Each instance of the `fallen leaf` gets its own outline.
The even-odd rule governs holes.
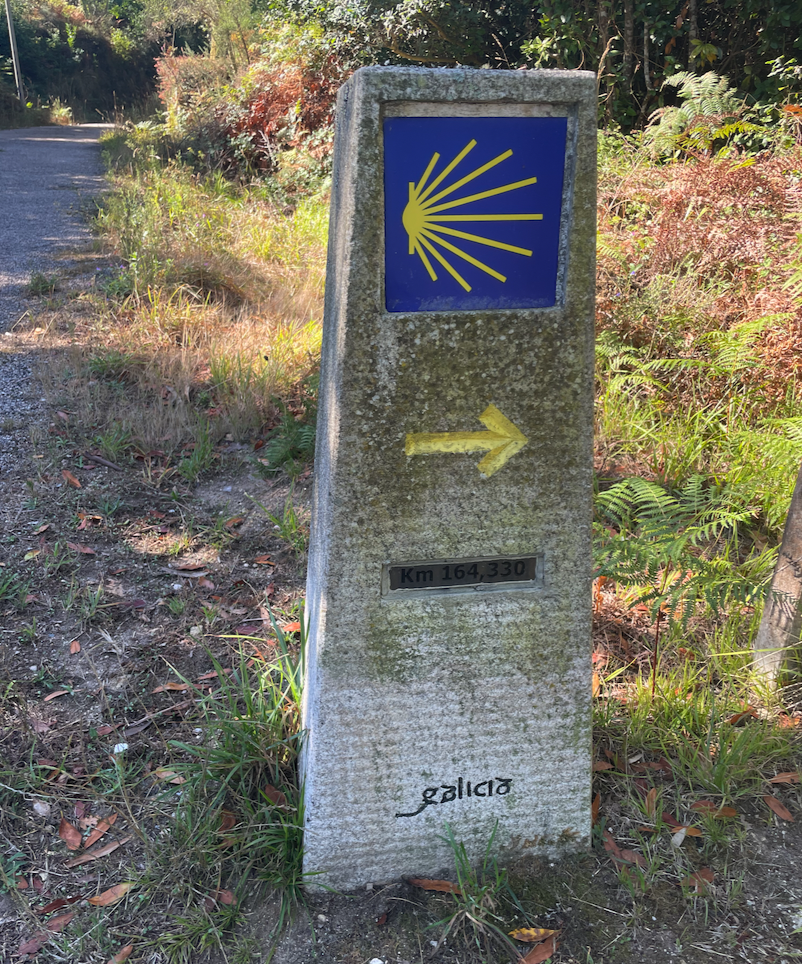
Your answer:
[[[240,515],[241,516],[232,517],[224,523],[225,528],[231,529],[241,524],[245,519],[245,517]]]
[[[218,677],[218,671],[210,671],[198,677],[198,683],[206,680],[213,679]],[[230,668],[223,668],[223,675],[229,675],[234,671]]]
[[[280,628],[285,633],[293,633],[300,632],[301,626],[300,622],[296,621],[282,625]]]
[[[127,882],[118,884],[95,896],[88,899],[87,903],[97,906],[105,907],[115,903],[122,899],[135,885],[134,882]]]
[[[727,722],[732,725],[737,725],[746,722],[746,720],[752,718],[757,719],[758,715],[752,706],[748,706],[743,710],[733,715]]]
[[[599,772],[607,770],[613,769],[613,764],[607,761],[597,761],[593,763],[592,768],[593,772]]]
[[[270,565],[272,566],[276,564],[267,556],[263,555],[264,556],[259,556],[254,559],[254,564],[265,565]]]
[[[232,905],[236,903],[236,899],[232,891],[225,889],[218,889],[214,895],[215,899],[226,905]]]
[[[737,812],[734,808],[727,806],[717,806],[714,802],[707,800],[701,800],[691,804],[690,809],[703,813],[713,818],[732,817],[737,816]]]
[[[54,933],[58,933],[65,929],[75,915],[74,911],[50,919],[45,925],[48,930]]]
[[[661,815],[663,822],[668,826],[674,829],[679,829],[684,826],[670,814],[667,812],[663,812]]]
[[[552,935],[549,939],[533,948],[526,956],[521,959],[520,964],[542,964],[542,962],[548,961],[556,952],[560,945],[556,938],[556,935]]]
[[[37,528],[34,532],[35,535],[38,535],[44,532],[50,528],[50,524],[44,524]]]
[[[180,775],[166,767],[158,767],[153,771],[153,775],[159,779],[166,782],[177,785],[180,785],[186,782],[186,778]]]
[[[106,963],[109,964],[123,964],[123,962],[127,961],[134,949],[133,943],[125,946]]]
[[[81,844],[82,836],[79,830],[62,816],[59,829],[59,836],[65,843],[70,850],[76,850],[80,848]]]
[[[655,820],[657,813],[656,807],[657,805],[657,797],[658,791],[655,786],[648,791],[645,802],[645,810],[647,815],[650,820]]]
[[[235,827],[237,822],[235,815],[229,811],[221,811],[221,822],[218,833],[226,833]]]
[[[56,415],[65,423],[69,421],[69,417],[68,413],[58,410],[60,411],[56,411]]]
[[[36,954],[50,938],[50,934],[43,932],[36,936],[21,944],[17,952],[17,956],[24,956]]]
[[[376,920],[376,924],[381,927],[387,923],[388,916],[387,912],[383,912]]]
[[[271,785],[267,785],[263,790],[263,795],[276,806],[282,808],[287,808],[287,799],[284,793]]]
[[[73,860],[69,861],[65,864],[66,869],[76,867],[88,862],[98,859],[111,853],[131,840],[131,835],[120,840],[108,844],[96,851],[85,853]]]
[[[633,864],[645,869],[648,865],[646,859],[640,854],[631,850],[623,849],[619,852],[621,858],[628,863]]]
[[[614,857],[620,857],[621,849],[612,836],[609,830],[605,830],[603,834],[603,843],[604,849]]]
[[[683,826],[677,832],[673,834],[671,841],[671,846],[678,849],[682,844],[687,834],[687,827]]]
[[[679,882],[681,886],[694,889],[698,893],[705,893],[707,890],[707,885],[713,882],[714,878],[713,872],[708,868],[703,868],[698,871],[684,878]]]
[[[63,695],[69,694],[70,690],[59,690],[52,692],[45,697],[43,701],[45,703]]]
[[[98,736],[103,736],[107,735],[111,733],[122,724],[108,725],[110,724],[103,724],[97,728],[96,732]]]
[[[15,879],[15,888],[18,890],[23,890],[28,889],[29,883],[27,879],[23,877],[19,877]]]
[[[509,936],[518,941],[530,943],[538,943],[559,932],[555,930],[542,928],[520,928],[509,932]]]
[[[169,682],[157,687],[152,690],[152,694],[168,691],[184,692],[190,689],[190,684],[184,683]]]
[[[38,908],[36,912],[40,914],[48,914],[63,907],[70,905],[84,899],[84,895],[80,894],[69,898],[59,898],[50,902],[41,908]]]
[[[67,546],[74,551],[83,554],[92,555],[96,554],[95,550],[83,544],[70,542],[66,542]]]
[[[434,891],[457,894],[461,894],[460,888],[455,884],[451,882],[443,880],[425,879],[414,878],[407,881],[412,885],[430,891]]]
[[[592,674],[592,696],[596,697],[600,694],[601,690],[601,681],[598,673],[594,672]]]
[[[77,479],[75,475],[65,469],[61,473],[66,482],[71,486],[78,488],[82,488],[81,482]]]
[[[116,821],[118,816],[116,813],[102,819],[98,822],[96,827],[90,834],[84,844],[86,850],[100,839]]]
[[[592,801],[591,807],[592,825],[596,825],[598,821],[599,812],[601,799],[599,794],[597,793]]]
[[[24,561],[30,561],[38,556],[42,550],[40,548],[35,550],[31,550],[25,553],[24,557]]]
[[[81,649],[81,643],[77,640],[73,640],[70,644],[69,650],[70,654],[74,655],[80,653]]]
[[[800,782],[800,773],[797,771],[789,771],[778,774],[767,782],[774,784],[790,784]]]
[[[776,797],[769,795],[765,795],[763,798],[766,803],[775,814],[782,819],[789,822],[794,822],[794,818],[790,812]]]
[[[199,579],[198,584],[199,588],[205,589],[210,591],[215,589],[215,584],[210,580],[204,577]]]

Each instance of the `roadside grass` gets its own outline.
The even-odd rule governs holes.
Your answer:
[[[307,539],[306,507],[299,489],[313,452],[326,205],[317,198],[277,211],[262,189],[202,179],[149,154],[118,180],[98,219],[114,254],[89,289],[43,310],[31,324],[39,342],[53,348],[39,368],[54,420],[43,439],[40,474],[31,483],[16,567],[0,568],[0,603],[36,673],[0,687],[7,764],[0,774],[0,886],[17,900],[37,932],[31,907],[128,882],[135,886],[107,908],[77,903],[76,916],[42,946],[37,959],[105,961],[131,942],[147,961],[191,962],[207,951],[245,962],[255,947],[246,927],[255,901],[274,895],[270,933],[276,934],[301,902],[301,801],[296,774],[302,646],[293,593],[283,595],[284,614],[274,619],[276,582],[253,573],[274,571],[278,551],[301,567]],[[609,907],[629,928],[658,912],[700,928],[744,908],[741,893],[751,858],[749,834],[789,823],[769,800],[802,814],[802,695],[796,682],[772,692],[751,671],[751,646],[802,448],[802,405],[796,385],[801,311],[783,284],[800,267],[795,228],[798,156],[654,166],[624,144],[602,157],[600,234],[594,667],[594,858],[590,869],[569,865],[564,892],[547,888],[548,865],[512,867],[508,877],[489,857],[482,868],[468,868],[452,834],[460,895],[432,896],[421,915],[444,952],[459,932],[459,962],[506,959],[508,926],[562,926],[568,901]],[[43,699],[70,687],[68,672],[35,654],[54,622],[68,619],[87,662],[116,647],[123,630],[139,619],[167,648],[147,658],[148,685],[100,695],[104,710],[75,742],[59,743],[52,735]],[[87,883],[65,874],[46,897],[36,892],[43,865],[32,804],[47,806],[50,847],[63,818],[119,816],[107,839],[133,841],[97,863],[97,878]],[[264,532],[242,552],[235,509],[209,517],[192,504],[197,487],[225,470],[238,446],[262,480],[291,479],[276,504],[245,494],[264,514]],[[118,584],[133,561],[156,564],[160,589],[135,583],[124,597]],[[609,919],[580,940],[598,959],[622,938]],[[594,891],[600,859],[611,861],[616,874],[611,892]],[[89,578],[92,553],[118,552]],[[187,655],[198,650],[205,662],[202,673]],[[131,657],[125,673],[146,675]]]
[[[159,452],[159,478],[166,482],[177,474],[191,483],[211,467],[214,445],[223,440],[260,446],[272,438],[270,470],[277,471],[287,461],[298,475],[298,457],[310,458],[309,439],[277,447],[276,434],[295,437],[302,426],[315,424],[312,397],[318,366],[327,209],[322,199],[302,200],[295,209],[277,210],[256,187],[236,189],[222,178],[203,180],[173,164],[119,179],[98,213],[98,228],[119,259],[97,270],[94,287],[53,310],[44,309],[35,322],[54,351],[43,374],[46,390],[74,426],[81,426],[87,441],[113,462]]]

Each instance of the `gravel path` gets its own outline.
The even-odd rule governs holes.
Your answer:
[[[102,191],[105,186],[97,141],[100,135],[110,125],[88,124],[71,127],[50,127],[0,131],[0,333],[5,333],[16,324],[31,306],[25,297],[25,289],[33,272],[53,273],[57,266],[56,259],[65,252],[87,243],[91,235],[80,211],[81,204]],[[23,354],[5,349],[0,341],[0,479],[21,461],[28,432],[22,430],[39,416],[41,401],[31,381],[31,361]]]

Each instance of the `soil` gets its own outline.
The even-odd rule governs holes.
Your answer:
[[[244,888],[236,896],[241,912],[221,948],[200,929],[170,950],[159,939],[189,919],[205,921],[226,890],[195,895],[193,906],[177,906],[168,888],[152,883],[170,807],[161,803],[159,770],[176,759],[175,743],[196,744],[202,735],[197,705],[187,694],[187,680],[200,685],[216,665],[235,669],[239,644],[257,661],[274,646],[270,611],[285,626],[296,620],[304,583],[304,556],[287,543],[263,509],[280,519],[288,496],[304,518],[310,497],[311,479],[265,478],[252,447],[226,440],[215,453],[215,468],[194,484],[160,483],[158,454],[150,453],[118,466],[75,444],[69,414],[44,390],[32,391],[27,433],[15,428],[14,461],[0,472],[0,582],[14,576],[18,588],[0,598],[0,962],[30,959],[104,964],[130,945],[136,963],[270,961],[274,964],[453,964],[512,959],[498,940],[483,951],[455,896],[402,882],[372,882],[352,895],[309,892],[279,936],[280,896]],[[593,850],[555,863],[529,858],[509,867],[510,890],[492,889],[502,927],[533,926],[558,930],[554,964],[763,962],[781,964],[802,958],[802,799],[798,785],[774,787],[797,820],[781,819],[758,800],[744,801],[714,847],[695,837],[649,853],[648,874],[638,874],[640,837],[627,798],[638,771],[624,767],[597,773],[600,806]],[[117,814],[103,841],[120,845],[98,861],[71,868],[75,855],[60,833],[63,820],[88,827]],[[111,907],[95,907],[86,902],[119,882],[151,875],[147,901],[132,894]],[[608,604],[597,625],[597,642],[603,646],[613,627],[634,639],[649,630]],[[3,338],[5,353],[25,355],[35,374],[38,348],[35,322]],[[84,233],[85,249],[72,248],[72,286],[90,285],[99,258]],[[140,773],[135,794],[103,792],[123,763]],[[713,878],[680,886],[687,873],[709,868]],[[74,903],[41,913],[53,900],[77,898]],[[40,301],[31,297],[24,306],[35,319]],[[48,940],[33,944],[46,919]],[[656,785],[672,777],[655,769]],[[59,932],[58,917],[75,912]],[[217,886],[237,888],[238,880],[222,880]]]

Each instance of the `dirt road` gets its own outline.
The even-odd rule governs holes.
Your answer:
[[[108,125],[90,124],[71,127],[48,127],[0,131],[0,333],[10,330],[30,308],[25,296],[28,283],[35,272],[49,274],[65,254],[90,240],[89,229],[80,209],[104,188],[98,139]],[[30,380],[30,363],[24,354],[9,350],[0,343],[0,477],[17,464],[29,434],[28,426],[37,413],[38,397]]]

